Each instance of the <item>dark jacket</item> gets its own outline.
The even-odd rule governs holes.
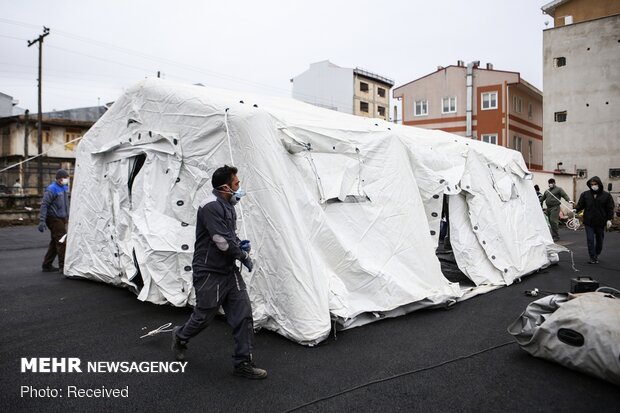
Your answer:
[[[40,215],[40,222],[45,222],[48,216],[60,218],[69,218],[69,204],[68,187],[60,185],[55,181],[46,188],[41,204]]]
[[[612,196],[607,192],[603,190],[603,186],[601,180],[596,176],[588,180],[587,186],[591,188],[590,182],[593,180],[597,182],[599,187],[598,191],[594,192],[591,189],[582,193],[575,208],[577,212],[584,210],[584,225],[592,227],[604,227],[607,221],[612,219],[613,217],[614,204]]]
[[[236,213],[234,207],[215,190],[201,205],[198,209],[196,227],[196,237],[193,261],[193,271],[195,276],[203,276],[210,272],[225,274],[233,274],[235,267],[235,259],[243,259],[248,255],[239,248],[240,241],[236,234]]]

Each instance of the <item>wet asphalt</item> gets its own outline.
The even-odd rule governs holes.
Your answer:
[[[424,310],[338,333],[314,348],[301,346],[268,331],[257,332],[255,362],[269,371],[269,378],[258,382],[232,376],[231,352],[233,343],[230,329],[222,316],[190,343],[185,373],[45,373],[21,372],[21,359],[34,357],[79,358],[84,369],[89,361],[173,361],[169,333],[141,339],[141,335],[167,322],[180,325],[190,314],[190,309],[142,303],[130,291],[90,281],[68,279],[56,273],[41,273],[40,264],[50,235],[37,232],[35,226],[0,228],[0,411],[136,411],[239,412],[328,411],[340,412],[413,411],[609,412],[620,411],[620,388],[604,381],[528,355],[518,347],[506,329],[533,299],[523,293],[534,288],[546,291],[567,292],[572,277],[591,276],[601,284],[620,289],[620,232],[607,233],[599,265],[588,265],[584,231],[561,230],[562,244],[573,251],[576,271],[572,270],[571,255],[563,253],[559,264],[526,278],[522,282],[457,304],[449,309]],[[77,397],[73,389],[128,389],[128,397]],[[50,397],[54,390],[58,390],[58,397]]]

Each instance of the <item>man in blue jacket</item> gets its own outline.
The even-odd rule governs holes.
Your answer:
[[[46,188],[41,204],[40,215],[38,230],[43,233],[46,228],[50,228],[51,240],[42,265],[42,272],[53,272],[58,271],[63,272],[66,242],[67,225],[69,214],[69,198],[68,193],[69,175],[65,169],[59,169],[56,174],[56,180]],[[59,267],[54,267],[53,263],[57,255]]]
[[[190,317],[185,324],[174,328],[172,347],[177,360],[184,360],[188,341],[199,333],[211,323],[221,305],[224,309],[228,324],[232,327],[235,344],[233,359],[234,363],[233,375],[255,379],[265,379],[268,372],[255,366],[252,360],[252,353],[254,346],[254,333],[251,303],[240,270],[235,263],[237,259],[251,272],[253,268],[253,263],[249,255],[250,247],[249,241],[240,241],[236,234],[236,214],[234,206],[245,193],[240,187],[240,182],[237,176],[237,168],[225,165],[216,170],[212,177],[213,190],[211,195],[201,203],[197,213],[195,249],[193,259],[193,281],[196,297],[196,304]]]

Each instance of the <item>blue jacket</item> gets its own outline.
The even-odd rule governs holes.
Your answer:
[[[41,204],[40,215],[40,222],[45,222],[48,216],[60,218],[69,218],[69,197],[68,186],[62,186],[55,182],[54,182],[46,188]]]
[[[198,210],[196,226],[196,237],[193,261],[193,271],[195,276],[203,276],[210,272],[225,274],[233,274],[235,267],[235,259],[244,259],[248,254],[239,248],[240,241],[236,234],[236,213],[234,207],[214,189],[212,195],[202,202]]]

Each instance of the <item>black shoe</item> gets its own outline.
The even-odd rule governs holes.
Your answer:
[[[236,365],[233,372],[234,375],[246,378],[253,379],[265,379],[267,376],[267,371],[256,367],[253,362],[247,362],[247,361]]]
[[[588,262],[590,264],[598,264],[598,262],[597,258],[593,257],[592,256]]]
[[[50,266],[48,267],[42,267],[42,272],[58,272],[59,270],[59,268],[58,267]]]
[[[181,361],[185,361],[185,353],[187,349],[187,341],[180,340],[177,335],[177,331],[182,327],[177,326],[173,328],[172,335],[172,350],[175,354],[176,360]]]

